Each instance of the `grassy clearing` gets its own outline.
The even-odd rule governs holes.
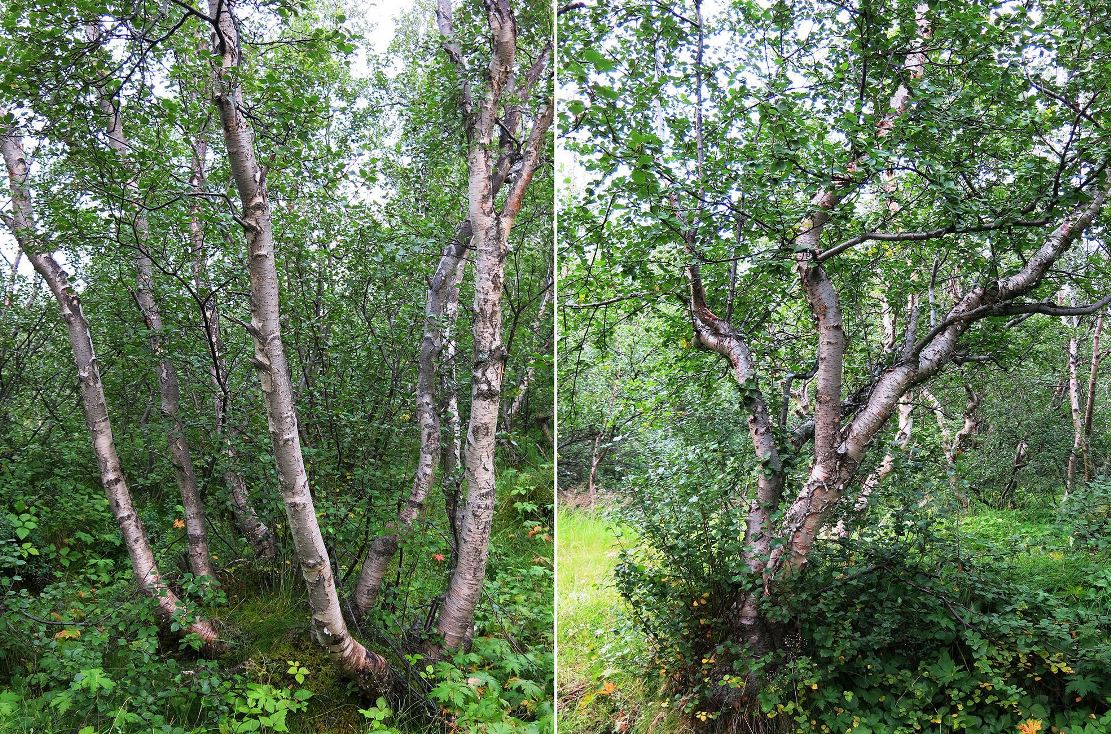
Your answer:
[[[612,528],[598,516],[581,511],[561,511],[558,517],[557,548],[558,559],[557,576],[558,592],[557,607],[559,652],[558,667],[562,687],[569,691],[582,686],[574,685],[600,679],[606,670],[600,656],[601,646],[605,643],[604,634],[612,624],[614,613],[620,606],[621,600],[612,584],[612,573],[618,550],[617,538]]]
[[[1087,598],[1089,604],[1093,602],[1090,592],[1093,580],[1106,575],[1111,560],[1106,553],[1093,553],[1081,549],[1065,525],[1051,512],[1031,517],[1029,511],[1005,510],[981,510],[963,518],[960,523],[961,540],[972,554],[990,553],[1004,561],[1004,566],[1011,578],[1032,587],[1075,600]],[[1104,595],[1096,600],[1106,607],[1111,601]]]
[[[598,514],[580,510],[560,510],[557,519],[557,674],[558,726],[561,734],[642,733],[676,734],[688,730],[660,698],[656,680],[644,678],[643,639],[626,615],[626,607],[613,585],[613,570],[618,558],[621,540],[617,529]]]

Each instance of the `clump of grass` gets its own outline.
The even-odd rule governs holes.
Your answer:
[[[1032,516],[1028,511],[985,509],[962,517],[959,524],[960,532],[971,546],[986,549],[1010,546],[1029,548],[1056,546],[1067,543],[1067,535],[1051,516]]]

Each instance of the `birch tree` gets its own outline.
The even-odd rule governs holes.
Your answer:
[[[178,623],[210,646],[218,642],[217,633],[211,622],[198,618],[190,619],[188,610],[163,580],[143,525],[136,511],[117,452],[90,327],[77,291],[69,275],[49,251],[49,238],[36,230],[29,183],[29,167],[21,138],[12,127],[7,127],[2,138],[3,154],[8,174],[12,210],[3,219],[38,274],[47,285],[57,302],[66,326],[75,364],[83,408],[94,452],[99,465],[102,484],[128,553],[138,588],[155,600],[156,610],[163,621]],[[3,115],[10,118],[11,113],[4,111]]]
[[[495,179],[508,180],[510,162],[496,156],[495,135],[506,121],[501,117],[503,106],[507,116],[521,116],[522,94],[530,85],[516,83],[518,30],[515,13],[508,0],[496,0],[485,4],[491,52],[486,88],[475,94],[467,81],[462,82],[461,105],[468,142],[468,220],[472,229],[471,244],[475,253],[475,295],[473,307],[473,363],[470,413],[464,457],[467,494],[463,511],[455,563],[436,626],[447,648],[459,647],[470,633],[485,574],[496,492],[495,479],[495,446],[506,354],[502,337],[501,302],[505,261],[511,232],[528,187],[544,156],[555,107],[547,91],[522,146],[504,204],[496,201]],[[450,2],[443,0],[437,5],[437,18],[445,49],[464,81],[472,73],[459,49]]]
[[[373,606],[388,567],[402,541],[421,512],[433,481],[437,462],[442,456],[441,479],[448,497],[448,512],[453,524],[452,533],[455,538],[462,525],[458,489],[454,487],[458,449],[454,446],[459,440],[458,398],[450,370],[456,350],[453,334],[458,316],[460,287],[465,271],[467,249],[473,247],[474,226],[469,212],[444,248],[428,288],[417,387],[417,422],[421,429],[420,451],[412,488],[399,513],[393,532],[375,537],[364,562],[353,600],[355,609],[363,615]],[[504,110],[495,109],[496,122],[500,129],[496,157],[489,172],[489,198],[494,201],[514,169],[526,165],[536,166],[538,162],[528,160],[529,152],[520,150],[519,138],[524,119],[525,108],[538,84],[545,94],[550,47],[546,45],[525,72],[518,89],[509,90]],[[445,52],[454,64],[462,54],[453,35],[450,7],[438,7],[437,12],[438,27],[445,40]],[[470,97],[470,82],[464,82],[463,97]],[[441,436],[447,428],[448,440],[441,447]],[[517,176],[525,175],[531,178],[532,173],[518,172]],[[542,315],[546,301],[538,308]]]
[[[686,370],[712,369],[735,386],[736,412],[745,425],[755,473],[738,484],[727,512],[743,527],[734,580],[721,602],[717,643],[739,643],[744,651],[715,656],[711,676],[726,674],[735,658],[762,659],[782,646],[784,631],[764,613],[805,566],[840,508],[851,509],[857,478],[871,464],[869,456],[897,412],[907,430],[911,397],[954,365],[991,359],[991,350],[1032,315],[1077,316],[1095,313],[1110,299],[1103,289],[1091,300],[1060,306],[1047,298],[1065,275],[1082,238],[1099,227],[1107,193],[1107,151],[1098,141],[1104,112],[1083,108],[1094,89],[1090,78],[1063,92],[1051,80],[1055,64],[1071,65],[1065,54],[1023,62],[1023,43],[994,30],[1027,23],[1025,13],[978,9],[967,16],[935,5],[886,4],[878,15],[832,5],[785,5],[767,13],[755,3],[708,15],[696,1],[659,8],[638,3],[582,11],[566,24],[564,125],[584,179],[562,238],[579,266],[563,298],[586,318],[605,325],[644,311],[658,316],[671,338],[710,354],[717,362],[685,364]],[[869,338],[877,320],[867,288],[884,283],[888,301],[929,304],[931,319],[909,316],[893,350]],[[798,399],[801,419],[771,409],[770,384],[814,360],[814,406]],[[727,711],[740,696],[727,686],[709,693]],[[1006,185],[1019,170],[1031,172],[1016,190]],[[1038,107],[1015,128],[1028,98]],[[1034,127],[1054,130],[1048,147]],[[994,134],[988,137],[976,121],[989,118]],[[1012,197],[1004,207],[994,203],[1005,188]],[[758,690],[761,676],[753,674],[744,685]]]
[[[297,562],[308,591],[312,635],[345,671],[370,684],[381,685],[386,679],[390,667],[384,658],[368,650],[351,636],[342,613],[332,567],[316,515],[302,452],[292,383],[281,334],[278,276],[270,206],[263,167],[258,163],[253,127],[244,114],[239,74],[241,45],[235,4],[210,0],[207,16],[215,29],[213,46],[218,60],[214,65],[213,99],[219,114],[230,167],[242,208],[239,217],[246,241],[251,287],[252,318],[249,331],[255,342],[254,365],[258,373],[264,400],[274,457]]]
[[[194,575],[215,578],[215,571],[210,557],[203,505],[198,486],[191,453],[179,413],[181,394],[177,370],[164,344],[163,321],[154,286],[154,266],[148,251],[149,226],[145,212],[135,204],[130,225],[134,236],[134,265],[136,273],[136,302],[150,335],[149,343],[152,354],[156,357],[161,413],[167,424],[166,439],[182,500],[187,540],[187,558]],[[100,111],[105,119],[105,132],[110,147],[124,168],[128,166],[127,157],[131,146],[123,126],[121,110],[108,91],[108,80],[101,78],[97,87],[97,100]],[[135,173],[130,173],[127,178],[126,193],[134,202],[143,201]],[[102,31],[96,24],[86,26],[86,36],[94,49],[102,44]]]

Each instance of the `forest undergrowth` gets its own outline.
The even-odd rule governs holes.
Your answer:
[[[780,616],[793,634],[778,671],[757,696],[764,729],[786,732],[1050,732],[1095,734],[1111,728],[1111,550],[1103,534],[1111,514],[1106,481],[1095,480],[1087,492],[1060,507],[1024,507],[1013,511],[974,506],[951,517],[899,524],[889,517],[884,531],[861,534],[854,545],[830,540],[802,578],[796,580]],[[630,561],[632,531],[608,518],[621,512],[568,510],[559,513],[559,707],[561,731],[582,734],[609,732],[690,732],[713,729],[716,716],[703,714],[694,681],[710,672],[709,660],[684,658],[684,652],[650,633],[649,611],[632,607],[619,592],[620,567]],[[724,684],[704,677],[703,686]]]
[[[197,640],[173,638],[157,628],[149,600],[137,594],[117,535],[94,478],[73,482],[66,500],[57,506],[16,501],[0,518],[5,613],[0,618],[0,733],[11,734],[162,732],[169,734],[212,732],[419,732],[494,726],[490,731],[549,732],[552,718],[552,549],[549,465],[535,455],[522,468],[504,467],[500,475],[499,504],[491,546],[491,570],[476,616],[476,632],[470,649],[430,664],[417,653],[434,610],[429,607],[450,572],[450,543],[433,529],[444,525],[443,507],[434,502],[423,522],[429,531],[415,534],[405,545],[373,617],[354,627],[363,639],[392,652],[391,663],[408,674],[399,689],[375,698],[344,677],[310,636],[304,586],[285,551],[273,563],[252,559],[248,547],[215,548],[214,559],[224,565],[217,586],[206,586],[178,569],[172,579],[193,610],[212,619],[226,645],[214,655],[197,651]],[[142,512],[147,527],[167,527],[162,555],[180,547],[181,523],[150,504]],[[355,524],[338,524],[342,542],[354,544]],[[283,526],[275,527],[284,550]]]

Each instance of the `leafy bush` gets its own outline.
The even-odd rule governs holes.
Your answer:
[[[718,445],[675,445],[660,450],[661,460],[653,470],[628,482],[622,505],[611,512],[634,527],[639,537],[623,553],[615,572],[617,586],[648,642],[656,678],[695,725],[721,715],[719,690],[732,687],[770,727],[789,731],[906,733],[921,731],[1013,732],[1024,721],[1029,731],[1104,732],[1111,723],[1111,566],[1107,555],[1109,491],[1104,481],[1075,492],[1062,512],[1069,525],[1063,528],[1053,513],[987,511],[967,517],[946,503],[944,478],[932,485],[911,483],[919,468],[905,460],[882,490],[871,522],[851,538],[822,540],[804,570],[788,578],[763,611],[778,627],[779,649],[767,656],[755,659],[729,625],[734,600],[747,589],[759,588],[738,560],[744,530],[731,507],[733,487],[744,481],[746,468]],[[686,467],[703,467],[696,476]]]
[[[1111,478],[1100,477],[1085,485],[1078,485],[1063,501],[1061,509],[1061,518],[1075,544],[1089,551],[1111,551]]]
[[[1111,722],[1111,645],[1107,642],[1111,626],[1111,569],[1092,579],[1080,599],[1059,596],[1013,576],[1002,548],[973,558],[962,556],[951,538],[937,542],[915,547],[900,539],[868,538],[852,545],[828,546],[794,583],[783,608],[773,611],[792,633],[782,656],[782,670],[759,695],[763,710],[771,717],[781,716],[821,731],[892,732],[926,731],[943,724],[948,731],[1013,732],[1018,722],[1041,721],[1046,731],[1103,732]]]

